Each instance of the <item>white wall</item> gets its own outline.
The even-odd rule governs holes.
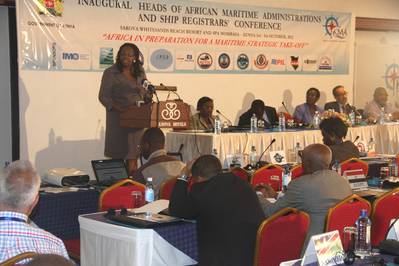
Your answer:
[[[52,167],[74,167],[91,172],[89,160],[103,157],[103,139],[105,123],[105,111],[98,101],[97,96],[101,77],[101,73],[54,72],[22,71],[20,83],[21,119],[21,157],[30,159],[34,161],[40,172]],[[352,101],[354,47],[350,54],[350,71],[349,75],[324,76],[312,75],[306,76],[284,75],[238,75],[164,74],[148,74],[148,78],[156,84],[161,82],[168,85],[177,85],[179,93],[186,102],[195,105],[198,98],[205,95],[214,98],[216,108],[221,110],[236,123],[239,115],[247,109],[254,97],[264,99],[267,104],[280,108],[283,99],[291,110],[298,104],[304,101],[306,90],[312,85],[323,91],[320,104],[332,99],[331,92],[332,87],[338,84],[348,87]],[[399,14],[399,1],[392,0],[376,1],[369,0],[365,1],[351,0],[337,0],[333,1],[315,0],[305,0],[299,1],[285,0],[272,1],[250,0],[244,4],[289,8],[351,12],[358,16],[393,17]],[[234,4],[243,4],[242,0],[226,1],[219,1]],[[70,82],[59,82],[61,73],[65,81],[67,77]]]
[[[10,74],[9,45],[8,15],[8,7],[0,7],[0,76],[0,145],[0,167],[4,166],[6,161],[10,162],[12,158],[11,126],[11,103],[10,80]]]

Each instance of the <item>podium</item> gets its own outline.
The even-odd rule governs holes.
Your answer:
[[[120,126],[128,128],[148,128],[152,127],[165,128],[186,129],[189,127],[190,109],[189,105],[180,100],[174,100],[170,101],[161,101],[157,103],[150,103],[142,105],[138,108],[137,106],[129,108],[127,111],[120,113]]]

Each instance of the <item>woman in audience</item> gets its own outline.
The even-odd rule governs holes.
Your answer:
[[[316,88],[312,87],[307,90],[306,95],[306,102],[300,105],[296,106],[296,107],[293,115],[296,122],[307,124],[311,124],[315,113],[317,111],[321,114],[324,110],[316,104],[320,97],[320,91]]]
[[[357,147],[356,147],[351,140],[343,141],[347,134],[348,126],[338,117],[331,117],[325,119],[320,123],[320,127],[323,138],[323,141],[325,145],[329,146],[332,151],[332,164],[336,161],[341,162],[351,158],[359,158],[359,151]]]
[[[214,127],[214,121],[215,117],[212,115],[214,107],[214,104],[212,99],[206,96],[204,96],[199,99],[197,103],[197,110],[198,112],[190,117],[190,127],[191,129],[200,130],[206,130],[213,129]]]

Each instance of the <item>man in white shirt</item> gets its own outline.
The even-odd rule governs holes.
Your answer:
[[[390,103],[388,103],[388,94],[385,88],[381,87],[379,87],[374,90],[373,100],[367,103],[364,109],[364,114],[370,122],[376,122],[379,118],[381,114],[382,110],[383,107],[384,109],[384,113],[387,114],[392,114],[392,118],[394,119],[398,119],[399,117],[399,110],[396,108]]]

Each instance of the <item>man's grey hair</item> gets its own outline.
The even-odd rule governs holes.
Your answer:
[[[34,201],[37,194],[39,190],[40,184],[40,178],[32,165],[29,161],[22,160],[18,160],[13,162],[3,169],[3,170],[0,174],[0,204],[4,206],[9,207],[16,210],[21,210],[26,208],[30,206]]]

